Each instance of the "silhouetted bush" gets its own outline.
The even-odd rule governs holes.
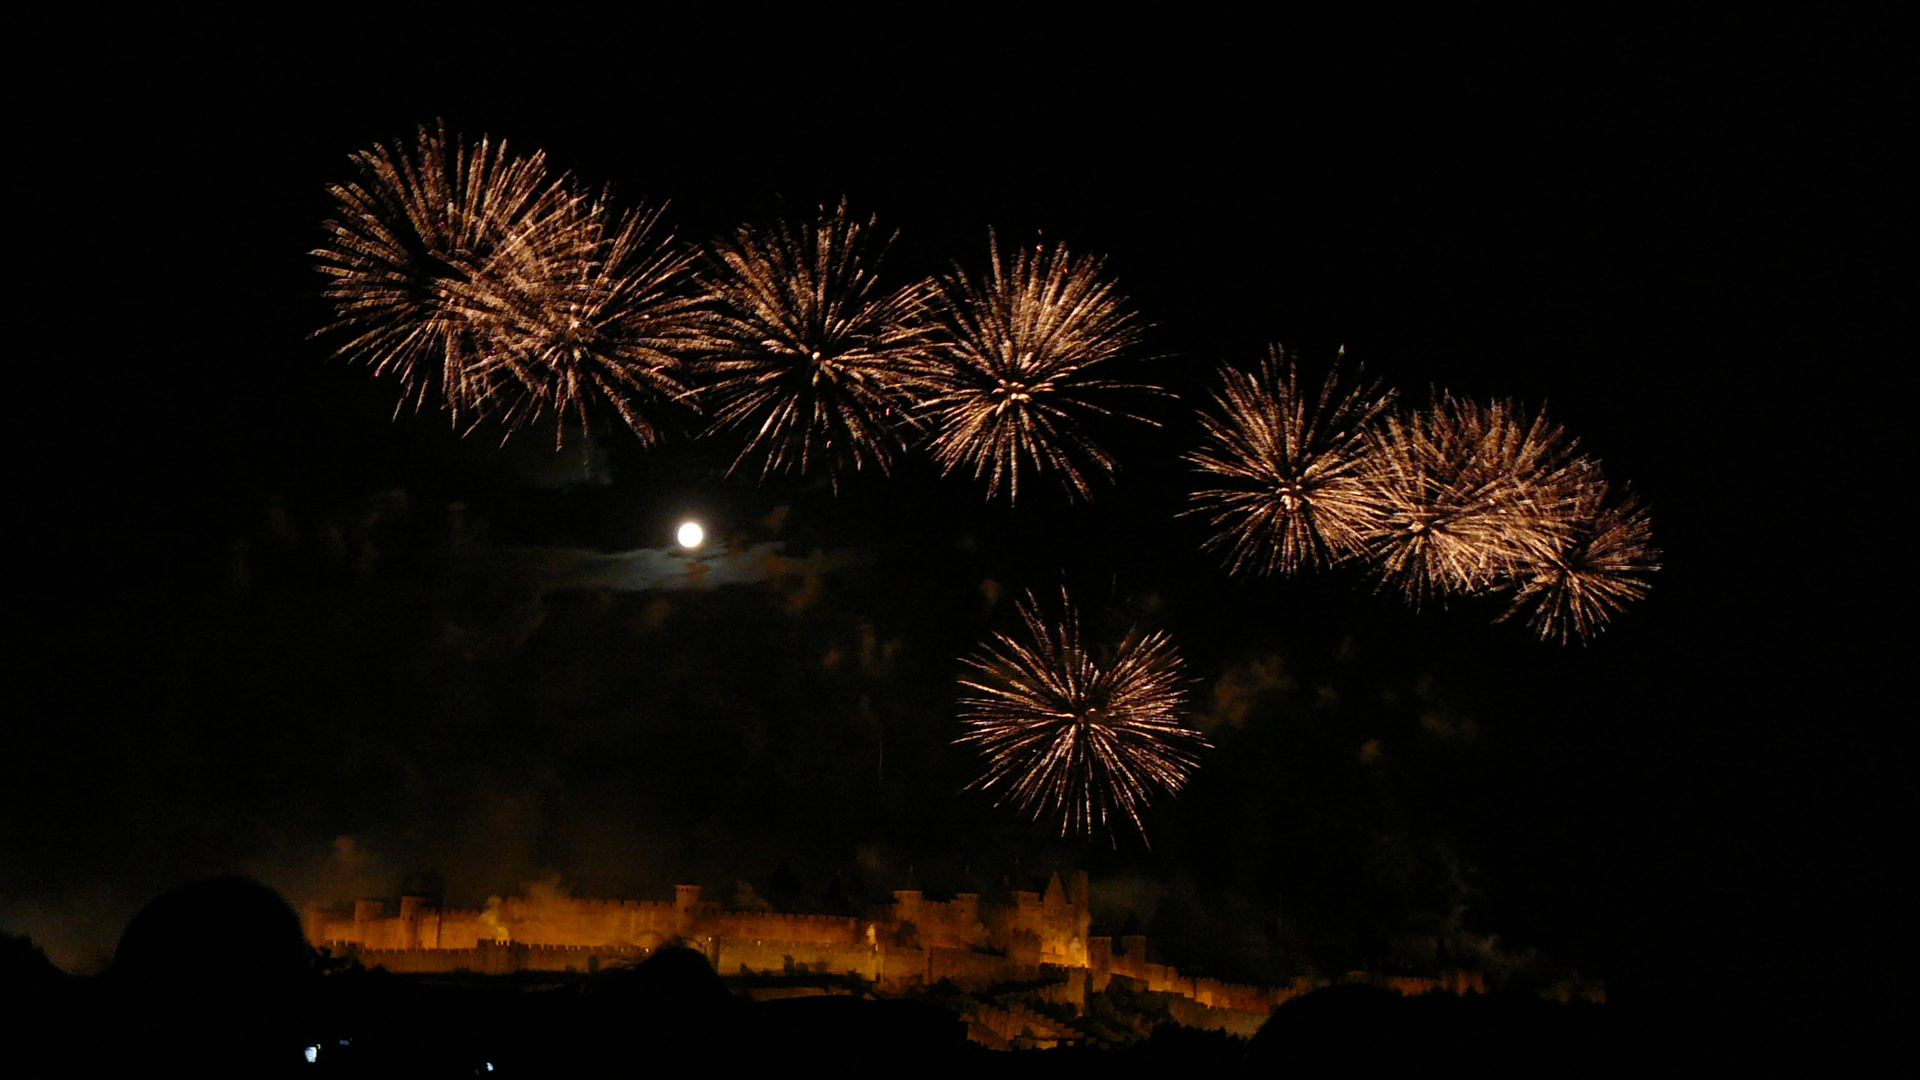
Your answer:
[[[243,877],[225,876],[188,884],[160,896],[135,916],[124,932],[106,978],[111,1015],[105,1019],[116,1035],[109,1052],[127,1068],[175,1070],[197,1075],[270,1075],[302,1065],[300,1028],[306,993],[313,975],[312,956],[294,912],[275,891]]]

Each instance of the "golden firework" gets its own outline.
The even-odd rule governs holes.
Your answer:
[[[774,472],[827,470],[836,483],[847,473],[870,467],[888,473],[914,420],[912,388],[917,361],[928,340],[926,286],[918,284],[896,289],[884,288],[877,271],[893,236],[879,232],[874,219],[855,220],[844,202],[803,221],[781,221],[766,229],[742,228],[717,243],[702,277],[719,303],[709,333],[704,399],[710,403],[715,428],[751,433],[733,466],[757,458],[762,478]]]
[[[593,219],[563,178],[549,177],[542,153],[519,158],[486,136],[471,146],[441,126],[419,128],[411,149],[398,141],[352,155],[360,179],[328,188],[338,204],[336,216],[325,223],[329,243],[315,251],[335,318],[322,332],[339,336],[338,354],[372,364],[376,374],[391,374],[401,383],[401,403],[419,408],[434,398],[455,414],[487,411],[498,388],[484,373],[496,366],[502,331],[499,315],[533,302],[518,293],[529,284],[572,278],[590,261],[597,237]]]
[[[1182,663],[1167,634],[1131,632],[1107,654],[1097,659],[1083,644],[1078,615],[1063,591],[1059,622],[1048,623],[1030,593],[1018,607],[1026,631],[1024,639],[1001,633],[965,662],[973,671],[962,679],[961,718],[965,731],[956,742],[977,745],[987,757],[987,772],[971,786],[998,793],[1001,804],[1012,802],[1039,820],[1059,821],[1061,835],[1109,830],[1116,816],[1145,837],[1142,812],[1156,793],[1175,794],[1193,774],[1207,740],[1184,722]]]
[[[1483,404],[1441,393],[1427,410],[1388,416],[1370,430],[1363,472],[1379,512],[1379,524],[1365,543],[1373,571],[1383,583],[1396,586],[1413,606],[1447,595],[1484,593],[1511,581],[1528,568],[1564,550],[1599,478],[1596,464],[1574,453],[1575,441],[1542,414],[1530,418],[1510,403]]]
[[[1576,637],[1584,643],[1602,631],[1612,615],[1630,602],[1644,598],[1652,587],[1646,576],[1660,569],[1660,553],[1651,540],[1651,513],[1630,494],[1615,505],[1602,507],[1606,493],[1602,483],[1589,500],[1595,511],[1578,519],[1566,544],[1551,557],[1531,564],[1517,579],[1517,591],[1503,619],[1530,608],[1526,623],[1544,639],[1564,644]]]
[[[1010,500],[1018,500],[1022,472],[1052,472],[1070,496],[1090,497],[1092,477],[1112,478],[1115,460],[1087,435],[1086,421],[1097,414],[1146,419],[1107,403],[1131,390],[1165,393],[1157,388],[1094,377],[1093,368],[1116,358],[1139,340],[1141,325],[1111,282],[1102,278],[1100,259],[1072,257],[1063,246],[1024,248],[1005,261],[991,235],[989,274],[977,281],[958,268],[939,282],[938,313],[944,337],[926,369],[927,409],[937,425],[932,452],[947,473],[962,469],[986,481],[989,500],[1004,488]]]
[[[1207,441],[1187,456],[1211,485],[1194,493],[1195,512],[1206,514],[1215,531],[1207,546],[1224,549],[1233,572],[1292,573],[1363,556],[1368,537],[1382,528],[1382,512],[1363,471],[1368,427],[1392,398],[1379,384],[1359,377],[1344,381],[1337,369],[1324,376],[1317,393],[1302,385],[1295,362],[1276,346],[1253,373],[1222,367],[1223,389],[1213,397],[1219,412],[1200,414]]]
[[[488,350],[473,363],[474,380],[485,388],[486,401],[499,404],[510,429],[550,408],[564,423],[556,425],[557,438],[569,419],[585,428],[592,402],[605,402],[646,445],[657,440],[656,428],[646,406],[667,402],[689,402],[692,395],[683,380],[683,358],[704,348],[708,304],[689,273],[693,257],[659,227],[661,209],[644,207],[618,215],[606,195],[573,204],[584,219],[581,231],[590,238],[579,258],[503,268],[510,286],[492,293],[496,306],[488,311]],[[528,269],[543,276],[522,277]]]

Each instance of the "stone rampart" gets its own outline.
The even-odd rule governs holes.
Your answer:
[[[927,951],[929,955],[928,981],[934,983],[946,979],[964,991],[975,992],[996,984],[1033,981],[1041,978],[1041,969],[1037,963],[1022,964],[1000,955],[961,948],[935,947]]]
[[[1078,1035],[1073,1029],[1023,1006],[1015,1004],[1007,1007],[981,1006],[973,1020],[1010,1044],[1028,1044],[1040,1048],[1049,1048],[1064,1043],[1074,1042]]]
[[[729,911],[699,918],[694,926],[695,931],[704,935],[728,939],[763,939],[814,942],[824,944],[868,944],[864,929],[872,923],[848,917],[760,912]]]
[[[723,974],[818,974],[850,976],[874,983],[880,979],[881,951],[877,945],[793,940],[772,940],[729,937],[718,939],[716,969]]]
[[[1052,876],[1044,892],[1014,892],[1010,903],[983,902],[977,894],[961,893],[948,900],[930,900],[917,889],[898,890],[891,905],[866,918],[726,910],[702,900],[699,886],[677,885],[673,901],[575,899],[551,883],[529,886],[527,895],[492,899],[485,909],[437,909],[420,897],[402,897],[396,914],[378,900],[357,901],[350,916],[309,906],[301,922],[310,942],[391,970],[413,972],[587,971],[612,962],[635,962],[668,941],[692,944],[723,974],[821,974],[858,977],[890,993],[947,979],[969,993],[1011,983],[1036,984],[1027,999],[1084,1009],[1087,992],[1107,992],[1116,982],[1131,991],[1167,995],[1178,1020],[1196,1027],[1246,1034],[1280,1002],[1320,985],[1306,978],[1284,986],[1256,986],[1187,975],[1174,966],[1150,961],[1144,936],[1093,937],[1087,876]],[[1403,994],[1485,992],[1480,974],[1452,970],[1433,978],[1349,974]],[[1011,1013],[992,1028],[1000,1038],[1053,1039]]]
[[[882,990],[896,993],[927,984],[930,962],[929,950],[896,944],[884,947],[881,953],[878,982]]]
[[[525,971],[590,972],[610,965],[637,963],[653,953],[651,949],[632,947],[543,946],[483,941],[477,947],[464,949],[368,949],[349,946],[343,954],[357,959],[364,965],[399,973],[434,973],[447,974],[463,972],[486,975],[502,975]]]
[[[481,923],[502,929],[507,940],[531,944],[561,946],[592,945],[609,942],[653,944],[685,933],[687,920],[684,911],[675,905],[653,902],[574,899],[543,890],[526,897],[509,897],[491,904],[479,916]]]
[[[1190,998],[1169,995],[1167,1001],[1170,1018],[1183,1026],[1212,1031],[1223,1031],[1232,1035],[1250,1038],[1269,1017],[1270,1010],[1265,1008],[1249,1010],[1208,1006]]]

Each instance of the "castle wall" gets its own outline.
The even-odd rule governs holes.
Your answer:
[[[1243,984],[1229,983],[1210,978],[1202,977],[1194,980],[1193,1000],[1212,1008],[1259,1012],[1263,1015],[1274,1005],[1272,988]]]
[[[368,967],[378,967],[397,973],[425,973],[448,974],[464,972],[487,975],[502,975],[525,971],[586,972],[617,963],[636,964],[652,953],[650,949],[615,947],[555,947],[483,941],[477,947],[468,949],[372,949],[352,948],[347,952]]]
[[[869,982],[879,981],[881,974],[881,949],[876,945],[806,941],[789,941],[734,938],[721,938],[718,944],[716,969],[723,974],[747,973],[798,974],[803,966],[807,972],[858,977]]]
[[[477,948],[481,942],[493,943],[500,939],[497,927],[482,920],[482,912],[477,910],[453,910],[439,912],[435,929],[437,944],[422,943],[421,948],[457,949],[462,950]]]
[[[1016,1003],[1008,1007],[982,1006],[973,1020],[1007,1043],[1016,1043],[1042,1048],[1050,1048],[1061,1043],[1075,1041],[1077,1033],[1053,1020]]]
[[[926,901],[918,890],[896,890],[893,917],[894,923],[911,923],[922,947],[970,948],[986,944],[988,933],[982,922],[982,910],[976,894],[961,894],[949,901]]]
[[[1174,1018],[1190,1026],[1249,1035],[1277,1004],[1317,986],[1305,978],[1287,986],[1254,986],[1183,974],[1174,966],[1149,961],[1144,936],[1091,937],[1087,875],[1051,878],[1044,893],[1015,892],[1012,903],[983,903],[975,893],[932,902],[917,890],[898,890],[888,918],[874,919],[732,911],[701,901],[698,886],[678,886],[673,902],[576,900],[552,886],[530,886],[528,895],[492,900],[484,910],[437,910],[420,897],[404,897],[392,916],[378,900],[357,901],[350,917],[309,905],[301,920],[308,940],[396,972],[590,971],[609,963],[634,963],[676,938],[694,944],[721,973],[852,975],[892,993],[944,979],[971,993],[1006,983],[1040,983],[1028,999],[1084,1008],[1087,992],[1106,992],[1117,979],[1134,991],[1167,995]],[[1348,976],[1404,994],[1485,992],[1481,974],[1454,970],[1433,978],[1352,974]],[[1010,1011],[994,1021],[995,1038],[1049,1039],[1063,1036]]]
[[[1010,909],[1003,907],[1002,932],[1008,935],[1029,934],[1037,939],[1043,931],[1043,908],[1040,894],[1026,891],[1017,891],[1013,893],[1014,903]]]
[[[508,940],[539,945],[564,946],[589,946],[607,942],[651,944],[683,934],[687,928],[684,911],[675,905],[651,902],[578,899],[550,894],[508,898],[480,913],[481,922],[504,929]]]
[[[1073,1007],[1077,1015],[1084,1015],[1090,978],[1087,970],[1079,968],[1065,968],[1046,966],[1041,969],[1041,977],[1051,979],[1046,985],[1028,993],[1030,999]]]
[[[695,929],[698,934],[722,938],[761,939],[841,945],[867,944],[865,934],[867,923],[852,918],[760,912],[723,912],[698,919]]]
[[[879,984],[884,991],[898,992],[927,984],[930,961],[929,950],[907,946],[891,945],[881,951]]]
[[[1269,1018],[1269,1009],[1242,1010],[1234,1008],[1210,1007],[1198,1001],[1178,996],[1168,996],[1169,1018],[1182,1025],[1204,1030],[1223,1031],[1236,1036],[1251,1038]]]
[[[1021,964],[1007,957],[960,948],[934,947],[928,951],[928,981],[936,983],[943,979],[950,980],[956,987],[969,992],[981,990],[998,983],[1035,981],[1042,976],[1038,963]]]

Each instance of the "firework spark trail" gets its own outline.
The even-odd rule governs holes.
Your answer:
[[[1531,607],[1526,623],[1544,640],[1565,644],[1577,637],[1585,644],[1604,629],[1610,618],[1628,603],[1645,597],[1652,586],[1646,577],[1660,568],[1660,551],[1651,542],[1651,513],[1630,494],[1615,504],[1606,505],[1606,486],[1599,482],[1588,500],[1590,512],[1581,516],[1568,543],[1549,558],[1535,562],[1519,576],[1517,591],[1502,620]]]
[[[1205,513],[1215,531],[1206,546],[1225,549],[1232,572],[1292,573],[1353,559],[1365,554],[1367,538],[1383,528],[1381,509],[1361,470],[1368,446],[1366,429],[1390,402],[1392,395],[1355,372],[1353,380],[1343,380],[1338,369],[1327,372],[1316,395],[1301,385],[1296,364],[1275,346],[1255,373],[1222,367],[1224,389],[1213,397],[1219,413],[1201,413],[1207,442],[1186,457],[1214,485],[1193,493],[1194,513]]]
[[[925,369],[930,395],[925,406],[939,427],[932,450],[947,474],[963,468],[986,481],[990,500],[1005,486],[1009,499],[1017,501],[1022,471],[1054,471],[1069,496],[1091,497],[1090,475],[1111,479],[1114,459],[1083,434],[1084,419],[1092,415],[1141,416],[1100,405],[1114,391],[1139,390],[1164,394],[1159,388],[1095,378],[1090,369],[1114,358],[1138,341],[1142,327],[1110,281],[1101,280],[1101,260],[1073,257],[1061,246],[1020,249],[1009,262],[1003,258],[991,234],[989,275],[977,281],[958,268],[940,281],[937,308],[945,338]]]
[[[717,243],[703,276],[720,304],[709,329],[708,382],[701,393],[711,404],[715,428],[753,432],[733,466],[758,457],[762,479],[777,471],[829,470],[836,484],[847,471],[870,467],[889,473],[912,422],[916,364],[928,341],[927,292],[924,283],[888,291],[876,274],[893,236],[879,233],[874,219],[854,220],[843,203],[804,222],[783,221],[763,230],[743,228]]]
[[[1368,556],[1382,585],[1395,585],[1413,606],[1451,594],[1480,594],[1504,585],[1530,566],[1564,550],[1599,472],[1590,460],[1573,454],[1575,442],[1542,415],[1529,419],[1509,403],[1485,405],[1443,393],[1427,410],[1387,417],[1369,430],[1370,446],[1364,458],[1364,475],[1381,510],[1382,526],[1367,539]]]
[[[361,179],[328,188],[338,203],[338,216],[326,222],[329,244],[312,252],[329,281],[324,294],[333,302],[335,320],[320,332],[345,335],[335,353],[372,364],[376,374],[392,373],[402,386],[401,409],[410,401],[419,409],[436,395],[457,419],[463,409],[484,410],[494,389],[475,372],[496,347],[497,313],[525,302],[513,293],[524,284],[568,277],[588,258],[596,237],[565,177],[549,178],[542,153],[520,158],[484,136],[475,146],[448,135],[443,125],[419,128],[413,147],[380,145],[352,156]]]
[[[524,266],[508,267],[509,288],[496,292],[489,314],[490,350],[474,364],[475,379],[487,388],[487,400],[502,403],[501,415],[510,430],[550,409],[563,420],[570,415],[584,429],[592,401],[610,404],[644,445],[657,441],[656,427],[643,407],[663,401],[688,402],[692,394],[681,380],[682,358],[696,353],[706,344],[707,298],[694,287],[690,273],[693,255],[659,230],[660,208],[640,208],[618,216],[605,193],[594,201],[576,203],[592,241],[579,259],[560,264],[542,263],[529,268],[552,277],[523,278]],[[567,424],[556,424],[556,439],[563,435]]]
[[[987,772],[971,786],[1000,793],[1000,803],[1012,802],[1037,819],[1058,819],[1062,835],[1109,829],[1116,815],[1146,838],[1142,812],[1155,793],[1176,794],[1198,766],[1198,753],[1209,745],[1200,733],[1183,722],[1182,662],[1166,634],[1130,632],[1105,663],[1095,659],[1083,645],[1078,616],[1063,592],[1061,622],[1049,626],[1031,594],[1018,607],[1027,633],[1024,641],[1002,633],[965,662],[974,672],[960,681],[971,692],[960,699],[964,732],[955,742],[977,744],[987,757]]]

